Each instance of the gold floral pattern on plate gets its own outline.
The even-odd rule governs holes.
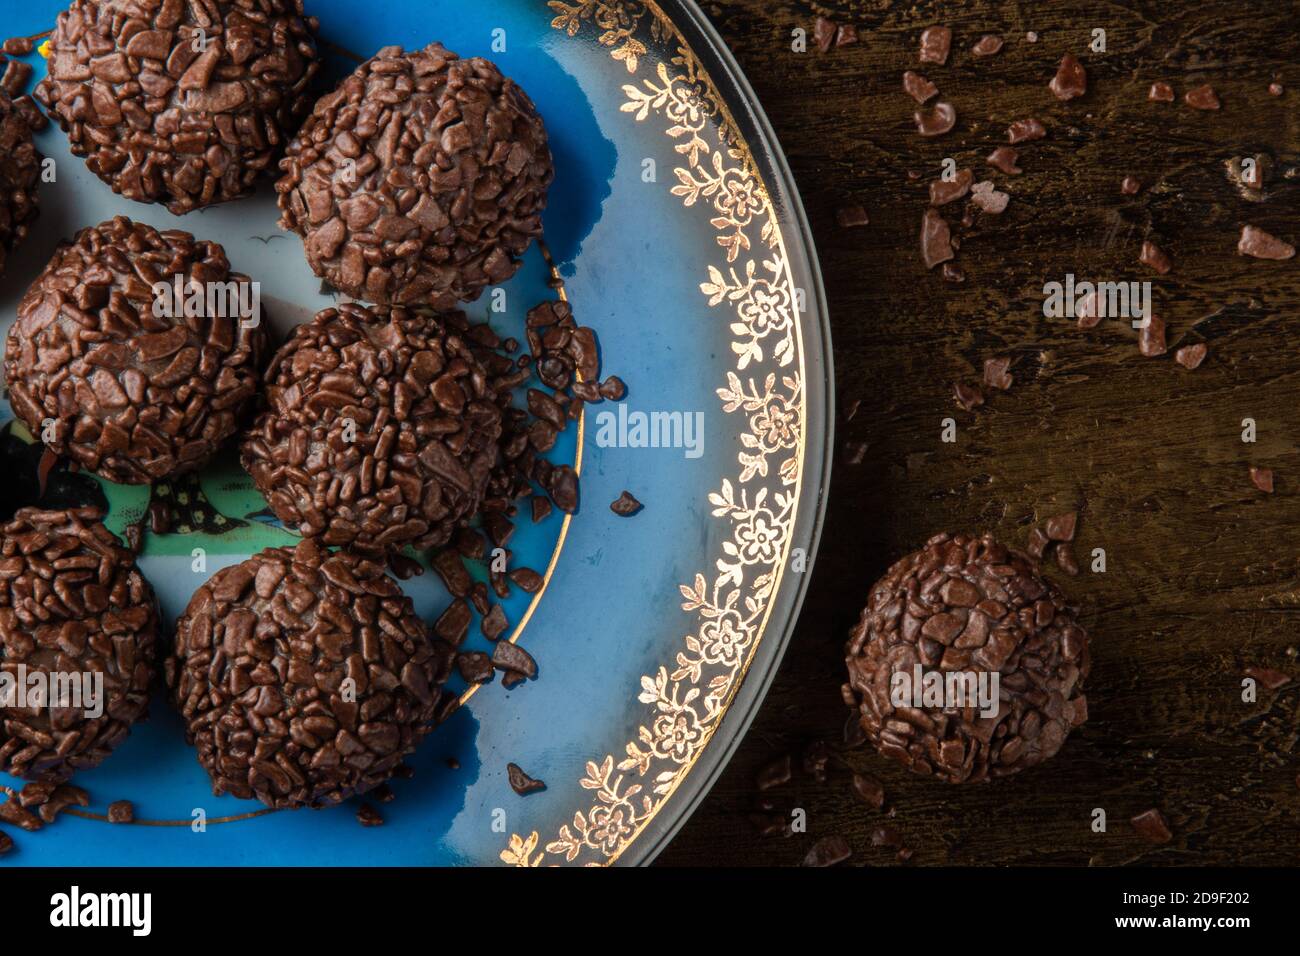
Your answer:
[[[639,702],[646,707],[636,738],[626,743],[623,755],[587,761],[579,786],[593,795],[545,844],[537,831],[511,835],[499,858],[515,866],[612,863],[630,846],[687,776],[723,719],[761,640],[790,553],[805,448],[804,363],[799,321],[803,294],[793,281],[778,218],[753,158],[719,92],[675,25],[654,2],[550,0],[554,28],[574,37],[589,29],[637,81],[624,85],[622,110],[638,122],[661,121],[683,165],[676,167],[671,191],[686,207],[706,212],[720,248],[718,261],[702,265],[700,291],[728,323],[735,366],[716,390],[724,412],[744,415],[748,427],[740,432],[739,471],[708,495],[712,518],[730,526],[710,576],[702,571],[680,589],[683,610],[694,615],[693,632],[685,635],[673,661],[640,678]],[[641,73],[643,62],[657,61],[648,76]]]

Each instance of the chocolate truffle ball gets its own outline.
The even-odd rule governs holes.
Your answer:
[[[1010,775],[1054,756],[1072,729],[1087,720],[1086,700],[1080,688],[1089,671],[1088,637],[1058,589],[1041,576],[1037,565],[1026,556],[998,544],[992,537],[942,534],[931,539],[923,549],[895,563],[875,586],[845,649],[850,693],[860,708],[862,729],[879,751],[917,772],[957,784]],[[943,688],[961,685],[968,697],[944,693]],[[984,689],[988,713],[971,697]],[[999,685],[993,695],[993,674]]]
[[[347,304],[324,311],[298,328],[273,358],[266,375],[266,408],[242,443],[241,460],[277,516],[288,526],[306,536],[319,536],[322,543],[374,554],[412,546],[422,549],[443,544],[477,511],[499,452],[503,414],[485,371],[464,338],[434,314]]]
[[[26,117],[15,105],[7,94],[0,90],[0,276],[4,273],[9,253],[26,237],[30,225],[38,216],[38,181],[41,158],[33,144],[32,130]]]
[[[520,268],[518,258],[542,231],[541,215],[554,173],[545,128],[527,94],[486,59],[463,59],[436,44],[405,54],[401,47],[386,47],[317,103],[280,164],[284,174],[278,185],[283,227],[301,234],[312,271],[351,297],[380,304],[426,305],[445,310],[477,298],[486,286],[507,280]]]
[[[248,277],[232,272],[222,247],[179,231],[164,232],[120,217],[80,232],[72,242],[63,244],[21,301],[7,340],[5,370],[13,412],[53,450],[110,481],[139,485],[200,468],[237,429],[242,412],[256,395],[262,362],[269,349],[260,314],[245,318],[242,305],[258,301]]]
[[[175,215],[247,195],[257,177],[269,168],[311,103],[306,91],[318,67],[314,19],[304,18],[301,0],[76,0],[58,17],[50,42],[47,78],[37,87],[36,96],[68,134],[73,155],[86,157],[88,167],[116,192],[137,202],[162,203]]]
[[[219,571],[195,593],[177,626],[174,655],[166,661],[167,682],[216,795],[256,798],[275,808],[323,807],[365,792],[384,782],[430,730],[454,654],[450,646],[432,636],[396,583],[378,563],[346,552],[332,554],[306,538],[295,548],[268,549],[238,565]]]
[[[146,713],[155,656],[157,616],[154,592],[136,567],[134,555],[100,522],[98,510],[87,508],[51,512],[28,508],[0,527],[0,669],[6,677],[0,680],[0,770],[23,778],[62,781],[78,770],[97,766],[128,735],[130,726]]]

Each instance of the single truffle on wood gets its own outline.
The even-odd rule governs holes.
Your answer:
[[[917,772],[957,784],[1010,775],[1048,759],[1058,752],[1070,731],[1087,719],[1086,700],[1080,688],[1090,666],[1087,635],[1057,588],[1041,576],[1035,562],[985,536],[939,534],[917,552],[894,564],[876,585],[845,649],[850,685],[860,708],[862,729],[879,751]],[[980,682],[991,692],[995,672],[999,683],[995,716],[984,716],[974,694]],[[929,696],[928,690],[961,682],[969,694],[963,707],[954,695]],[[920,687],[913,688],[918,670],[922,675]]]
[[[386,47],[318,102],[280,164],[284,174],[278,184],[283,227],[303,236],[307,259],[314,272],[353,298],[381,304],[426,305],[445,310],[477,298],[486,286],[510,279],[520,266],[518,258],[541,233],[541,215],[554,172],[545,127],[526,93],[486,59],[462,59],[435,43],[418,52],[405,53],[400,46]]]
[[[136,567],[134,555],[101,523],[99,511],[89,507],[55,512],[28,508],[0,527],[0,676],[0,770],[23,778],[62,782],[75,771],[96,766],[127,736],[131,725],[146,714],[158,623],[154,591]]]
[[[497,457],[503,416],[487,374],[466,340],[435,315],[381,307],[372,310],[353,303],[320,312],[312,321],[298,327],[273,359],[266,377],[266,408],[242,443],[242,462],[280,520],[306,536],[319,536],[322,543],[374,554],[412,546],[421,549],[442,545],[477,512]]]
[[[176,215],[248,195],[256,179],[269,169],[310,105],[308,87],[318,68],[314,18],[304,18],[301,0],[76,0],[59,16],[49,42],[48,76],[36,89],[36,96],[67,133],[73,154],[87,158],[87,166],[116,192],[136,202],[163,203]]]
[[[8,256],[27,235],[29,227],[38,216],[38,182],[41,158],[33,144],[32,131],[26,116],[14,104],[7,94],[0,90],[0,276],[4,273]]]
[[[269,349],[260,314],[244,318],[240,302],[257,302],[249,277],[231,272],[223,247],[179,231],[163,231],[119,217],[80,232],[72,242],[61,245],[19,304],[6,347],[5,374],[14,411],[53,451],[112,482],[144,484],[200,468],[238,428],[241,414],[256,395],[262,362]]]
[[[346,552],[330,553],[308,538],[293,548],[267,549],[240,564],[218,572],[195,593],[177,626],[174,654],[166,661],[166,680],[200,762],[212,779],[214,794],[258,799],[273,808],[323,807],[373,789],[391,777],[429,731],[453,660],[452,648],[432,636],[398,586],[379,563]]]

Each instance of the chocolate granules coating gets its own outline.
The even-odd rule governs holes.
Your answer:
[[[381,304],[427,305],[444,310],[477,298],[486,286],[507,280],[520,268],[518,258],[541,233],[541,214],[554,173],[545,127],[526,93],[484,58],[462,59],[436,43],[410,54],[395,46],[383,48],[317,104],[280,164],[284,174],[277,185],[283,227],[301,234],[312,271],[352,297]]]
[[[154,660],[158,620],[153,590],[136,567],[135,558],[101,522],[98,510],[91,508],[51,511],[21,509],[0,531],[0,667],[12,675],[16,692],[20,666],[49,675],[79,675],[89,672],[103,674],[102,696],[96,701],[71,699],[72,706],[53,706],[60,701],[52,696],[47,706],[0,706],[0,770],[23,778],[62,782],[77,770],[95,767],[128,735],[130,726],[146,713]],[[98,717],[87,716],[103,705]]]
[[[38,182],[41,158],[32,142],[32,129],[25,114],[18,109],[7,94],[0,92],[0,276],[4,273],[7,258],[17,244],[26,237],[30,225],[38,216]]]
[[[166,662],[167,682],[199,760],[212,778],[214,793],[256,798],[272,808],[323,807],[373,789],[390,777],[431,728],[454,656],[450,647],[433,636],[381,564],[346,552],[329,553],[307,538],[293,548],[268,549],[211,577],[195,594],[177,624],[175,652]]]
[[[1009,775],[1047,760],[1059,750],[1071,729],[1086,720],[1086,703],[1079,687],[1089,671],[1088,637],[1058,590],[1041,576],[1035,562],[985,536],[939,534],[918,551],[893,565],[876,585],[845,649],[850,685],[860,706],[862,728],[879,751],[917,772],[957,784]],[[926,672],[1000,675],[1000,699],[997,716],[983,717],[977,704],[964,707],[896,706],[891,702],[891,681],[896,672],[911,676],[918,665]]]
[[[306,92],[319,66],[314,37],[316,21],[304,17],[301,0],[76,0],[58,18],[50,42],[47,76],[35,93],[68,135],[73,154],[86,158],[88,168],[118,193],[131,200],[164,204],[176,215],[248,195],[256,179],[269,168],[311,104]]]
[[[177,275],[187,290],[191,282],[237,290],[250,279],[231,272],[223,247],[179,231],[160,232],[149,226],[120,217],[81,231],[71,243],[62,244],[19,304],[6,349],[5,374],[14,411],[54,452],[111,481],[141,485],[200,468],[238,428],[241,413],[256,394],[262,361],[268,349],[264,328],[238,316],[238,309],[216,308],[227,315],[159,315],[152,284],[162,282],[173,288]]]
[[[271,362],[266,377],[266,408],[241,445],[241,461],[282,522],[307,536],[320,536],[322,544],[345,546],[369,553],[440,546],[477,511],[498,456],[503,417],[486,373],[467,341],[440,317],[401,309],[347,304],[320,312],[311,322],[299,326]]]

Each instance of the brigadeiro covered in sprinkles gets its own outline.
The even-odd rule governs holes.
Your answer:
[[[323,544],[349,547],[365,553],[393,552],[407,546],[423,549],[444,544],[477,511],[498,458],[503,419],[497,395],[469,343],[438,316],[399,308],[369,308],[352,303],[324,311],[297,329],[272,360],[266,376],[266,408],[242,443],[242,462],[280,520],[305,536],[319,536]]]
[[[100,513],[92,507],[52,512],[28,508],[0,527],[0,770],[23,778],[62,782],[78,770],[97,766],[128,734],[131,725],[145,715],[155,655],[157,615],[153,590],[137,568],[133,554],[100,522]]]
[[[352,298],[381,304],[426,305],[444,310],[477,298],[486,286],[506,281],[518,271],[520,257],[542,230],[541,216],[554,172],[544,124],[526,93],[485,58],[462,59],[435,43],[419,51],[407,53],[399,46],[385,47],[317,103],[281,163],[280,197],[281,225],[303,236],[307,260],[315,273]]]
[[[6,93],[0,90],[0,276],[4,273],[8,256],[26,236],[30,225],[38,216],[38,182],[41,158],[34,146],[31,127],[25,114],[18,109]]]
[[[71,243],[62,244],[18,305],[17,317],[9,332],[4,367],[13,411],[54,451],[112,482],[144,484],[200,468],[237,429],[242,412],[256,395],[262,362],[268,349],[255,283],[231,270],[222,246],[179,231],[162,231],[119,217],[80,232]]]
[[[167,682],[200,762],[212,779],[214,794],[258,799],[274,808],[324,807],[373,789],[391,777],[432,727],[455,652],[433,635],[381,564],[346,552],[331,553],[309,538],[292,548],[267,549],[240,564],[218,572],[195,593],[177,626],[174,654],[166,661]]]
[[[1087,720],[1087,705],[1081,687],[1090,667],[1087,636],[1060,592],[1028,557],[998,544],[992,537],[940,534],[919,551],[894,564],[875,586],[845,649],[850,691],[859,708],[861,726],[877,750],[915,771],[953,783],[982,781],[1019,772],[1056,755],[1072,729]]]
[[[73,154],[85,157],[89,168],[116,192],[135,201],[164,204],[176,215],[248,195],[256,178],[273,168],[277,155],[311,104],[307,89],[318,68],[314,18],[305,18],[301,0],[75,0],[58,18],[49,42],[48,77],[37,87],[36,96],[68,134]]]

